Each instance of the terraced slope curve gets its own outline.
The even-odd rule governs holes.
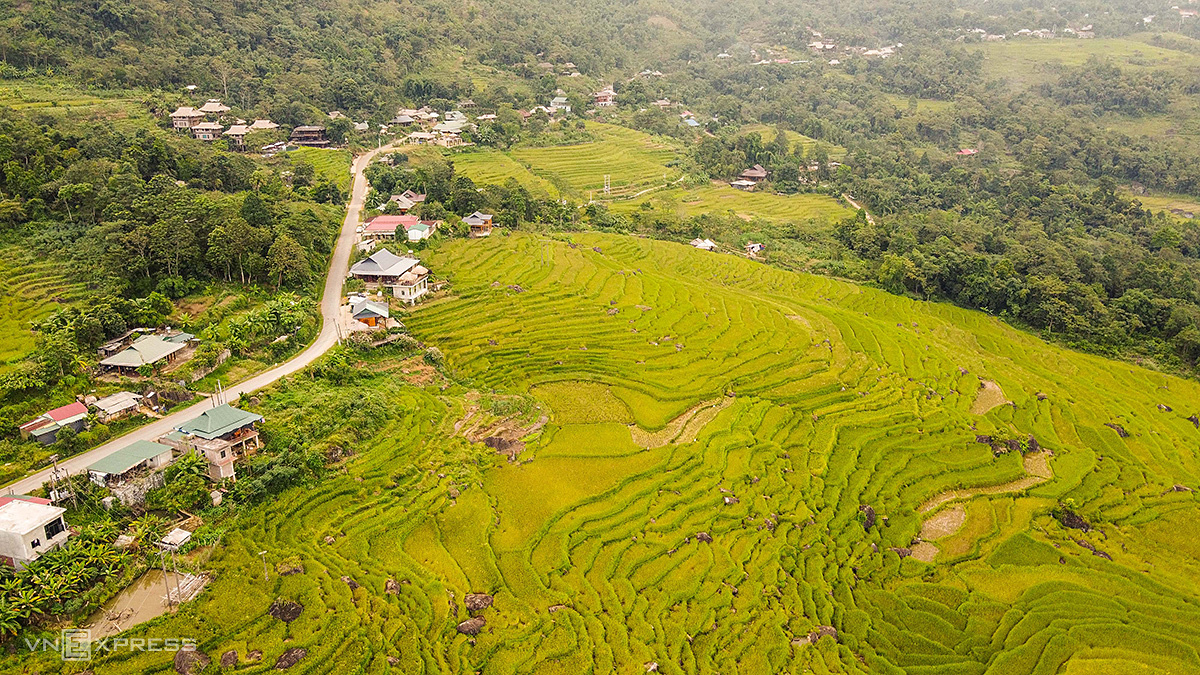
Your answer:
[[[516,673],[838,673],[979,674],[1200,672],[1200,550],[1197,512],[1197,428],[1185,418],[1200,408],[1200,386],[1137,368],[1053,348],[985,316],[662,242],[615,236],[579,236],[572,242],[521,235],[449,244],[427,255],[432,267],[450,276],[459,297],[415,311],[405,322],[420,339],[443,349],[454,385],[414,387],[388,361],[365,363],[351,389],[304,377],[280,387],[261,406],[272,435],[291,443],[354,449],[345,473],[283,495],[231,532],[214,559],[216,581],[196,605],[141,635],[195,635],[211,656],[236,649],[244,672],[266,671],[287,648],[308,650],[291,672]],[[520,423],[551,417],[513,458],[456,434],[473,392],[534,393]],[[909,556],[927,516],[920,505],[957,490],[964,518],[928,565]],[[978,440],[1032,437],[1049,454],[1052,478],[1015,491],[971,490],[1011,484],[1026,475],[1020,452]],[[630,422],[647,435],[670,427],[700,403],[719,400],[726,405],[668,443],[635,443]],[[170,668],[166,656],[111,657],[97,673]],[[972,414],[980,378],[996,382],[1013,404]],[[295,555],[305,571],[261,582],[263,549],[272,563]],[[495,600],[461,634],[467,593],[489,593]],[[304,613],[289,624],[266,614],[276,597],[300,602]],[[1066,529],[1049,513],[1061,503],[1073,507],[1094,529]],[[493,402],[493,417],[519,407]],[[250,649],[264,652],[259,663],[244,660]]]

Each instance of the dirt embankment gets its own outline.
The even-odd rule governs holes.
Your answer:
[[[638,446],[649,449],[662,447],[672,443],[680,444],[694,442],[700,431],[718,415],[720,411],[732,404],[734,397],[726,397],[699,403],[672,420],[662,429],[652,432],[645,431],[635,424],[629,425],[632,441]]]
[[[980,388],[974,401],[970,409],[970,414],[982,415],[999,406],[1013,403],[1005,395],[1003,391],[996,382],[989,380],[980,380]]]

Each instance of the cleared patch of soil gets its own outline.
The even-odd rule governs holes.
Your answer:
[[[733,402],[733,397],[723,397],[720,399],[702,402],[689,409],[671,421],[662,429],[652,432],[645,431],[635,424],[629,426],[633,443],[641,447],[649,449],[666,446],[670,443],[686,443],[693,442],[701,429],[715,418],[718,413]]]
[[[982,415],[999,406],[1012,403],[1007,399],[999,385],[993,381],[987,380],[980,380],[981,387],[970,409],[970,414]]]
[[[926,520],[922,525],[920,535],[923,540],[932,541],[951,535],[960,529],[966,520],[966,512],[962,506],[955,506],[938,513]]]
[[[928,542],[922,542],[911,548],[911,557],[922,562],[932,563],[938,554],[939,550],[936,546]]]
[[[927,513],[950,501],[969,498],[976,495],[985,494],[997,494],[1009,492],[1019,492],[1039,484],[1054,477],[1048,462],[1049,453],[1044,451],[1037,453],[1031,453],[1024,456],[1023,461],[1023,467],[1028,475],[1024,477],[1007,483],[970,489],[948,491],[940,494],[927,501],[919,507],[918,513]]]

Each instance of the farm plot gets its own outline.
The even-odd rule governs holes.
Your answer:
[[[349,190],[352,178],[349,172],[351,165],[351,155],[348,151],[325,148],[300,147],[288,152],[287,156],[293,161],[302,161],[312,164],[318,177],[331,180],[343,190]]]
[[[29,354],[34,349],[35,337],[30,325],[49,317],[60,305],[80,299],[82,285],[69,283],[60,275],[59,266],[48,261],[39,260],[29,252],[14,246],[0,248],[0,311],[0,372]]]
[[[770,193],[744,192],[723,184],[706,186],[687,190],[678,189],[656,192],[646,198],[614,202],[612,210],[619,213],[629,213],[634,211],[645,201],[675,208],[682,217],[714,213],[733,213],[747,220],[757,218],[778,222],[796,222],[814,219],[834,219],[848,217],[852,212],[833,198],[826,195],[809,194],[783,195]]]
[[[450,158],[456,170],[472,179],[476,184],[503,184],[511,178],[535,194],[544,193],[552,198],[558,195],[558,190],[553,184],[533,173],[522,164],[503,152],[493,151],[474,151],[453,154]]]
[[[530,166],[532,172],[557,186],[560,190],[582,195],[602,192],[606,175],[610,177],[610,185],[615,195],[632,194],[642,188],[664,184],[677,177],[679,172],[667,165],[676,158],[676,151],[671,145],[639,131],[602,123],[590,123],[587,128],[600,140],[576,145],[517,149],[510,152],[513,158]]]
[[[1146,68],[1184,68],[1195,67],[1199,57],[1183,52],[1154,46],[1140,40],[1144,35],[1122,38],[1080,40],[1074,39],[1036,40],[1029,39],[985,44],[979,48],[984,56],[984,72],[988,78],[1005,78],[1013,85],[1025,87],[1053,80],[1056,76],[1058,65],[1072,67],[1081,66],[1094,56],[1111,61],[1123,67]]]
[[[516,234],[486,241],[456,241],[428,253],[431,265],[451,278],[457,297],[410,313],[405,322],[416,337],[446,353],[445,381],[409,386],[385,355],[366,358],[352,385],[339,387],[320,376],[294,378],[261,398],[268,436],[319,452],[335,446],[357,453],[320,482],[291,490],[246,513],[213,556],[215,579],[204,597],[176,615],[133,631],[133,637],[192,636],[213,659],[230,651],[247,670],[266,671],[288,650],[305,650],[290,672],[547,673],[871,673],[998,674],[1200,671],[1200,564],[1197,557],[1197,430],[1186,416],[1200,408],[1200,384],[1049,346],[988,316],[653,240],[597,234],[552,239]],[[462,434],[479,393],[514,397],[507,429],[527,429],[516,454],[501,453]],[[946,554],[923,564],[911,552],[926,517],[919,505],[954,490],[969,494],[960,525],[935,533]],[[140,673],[170,669],[170,654],[138,653],[99,658],[98,673]],[[995,383],[1013,403],[971,414],[981,378]],[[1002,436],[1036,437],[1044,456],[996,450],[986,440]],[[1104,530],[1066,529],[1050,512],[1063,502]],[[262,580],[261,550],[270,565],[298,557],[304,571]],[[304,606],[289,623],[267,613],[280,597]],[[41,673],[65,670],[55,655],[37,661]]]

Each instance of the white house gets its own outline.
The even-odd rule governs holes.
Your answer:
[[[64,508],[53,506],[48,500],[22,496],[0,497],[0,563],[17,568],[23,568],[42,554],[63,544],[71,536],[63,518]]]
[[[708,239],[700,239],[698,238],[691,241],[690,245],[701,250],[714,251],[717,247],[716,243]]]

